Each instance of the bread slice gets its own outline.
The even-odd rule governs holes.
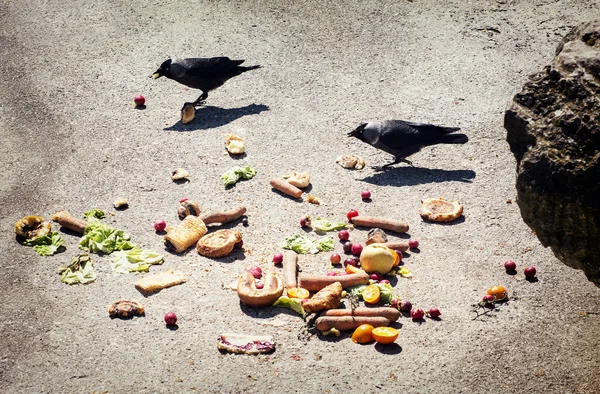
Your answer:
[[[151,293],[156,292],[164,288],[180,284],[187,281],[186,274],[176,270],[168,270],[142,278],[135,283],[135,287],[142,293]]]

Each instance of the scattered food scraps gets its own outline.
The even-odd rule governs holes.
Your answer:
[[[206,235],[200,238],[196,245],[196,249],[198,253],[204,256],[214,258],[223,257],[231,253],[235,246],[242,242],[242,235],[240,231],[227,229],[222,229]]]
[[[118,300],[120,301],[115,301],[108,306],[107,309],[110,317],[113,318],[117,317],[125,319],[130,318],[134,316],[143,316],[145,312],[142,304],[136,301],[132,300]]]
[[[360,157],[353,154],[344,155],[340,156],[336,159],[336,163],[337,163],[344,168],[349,169],[353,169],[360,170],[365,167],[365,161]]]
[[[181,109],[180,114],[182,124],[187,124],[193,121],[195,117],[195,107],[192,103],[186,102]]]
[[[323,237],[317,240],[315,240],[303,235],[296,234],[285,238],[279,245],[284,249],[288,249],[300,254],[309,254],[307,253],[315,254],[321,251],[330,251],[334,249],[334,245],[333,238],[328,236]]]
[[[221,177],[225,186],[230,186],[235,184],[241,179],[251,179],[256,175],[257,171],[249,166],[243,167],[236,166],[231,168],[224,173]]]
[[[32,239],[46,235],[51,233],[52,230],[50,222],[45,222],[41,216],[26,216],[16,222],[14,226],[15,232],[17,236],[22,237],[26,239]]]
[[[147,272],[150,266],[162,264],[164,260],[164,256],[154,251],[138,248],[134,248],[126,251],[116,251],[111,254],[111,264],[113,272],[121,273],[136,272]]]
[[[245,144],[244,140],[240,137],[234,134],[230,133],[226,133],[222,135],[225,137],[225,143],[227,151],[232,154],[237,155],[245,153]]]
[[[180,205],[177,209],[177,213],[180,219],[183,219],[189,215],[198,216],[200,215],[201,211],[197,203],[194,202],[187,199],[181,202],[180,201]]]
[[[129,204],[127,199],[125,198],[121,198],[114,201],[113,205],[115,209],[124,209],[128,208]]]
[[[164,237],[164,243],[166,248],[177,253],[181,253],[183,252],[198,242],[200,238],[207,233],[207,229],[205,223],[197,217],[192,215],[187,217],[176,226],[168,229],[167,233]]]
[[[34,251],[39,255],[44,256],[50,256],[56,253],[64,251],[66,249],[63,245],[65,241],[58,232],[53,232],[32,239],[24,240],[23,245],[29,246],[33,246]]]
[[[271,306],[283,293],[284,287],[282,279],[276,273],[269,273],[265,276],[262,289],[258,289],[256,285],[256,279],[250,272],[243,272],[238,282],[237,292],[241,302],[252,307],[258,307]]]
[[[182,168],[177,168],[171,172],[171,179],[174,181],[179,181],[186,180],[188,179],[190,175],[188,171]]]
[[[254,354],[268,353],[275,350],[276,344],[272,336],[268,335],[261,336],[230,333],[226,333],[220,335],[217,341],[217,348],[231,353]]]
[[[91,257],[87,254],[80,254],[72,259],[71,264],[67,267],[62,267],[58,269],[61,274],[61,282],[71,285],[76,284],[85,284],[93,282],[96,280],[96,275],[93,269],[93,265]]]
[[[287,182],[296,187],[300,189],[308,187],[310,183],[310,173],[307,171],[303,172],[291,171],[286,173],[283,177]]]
[[[148,276],[138,280],[135,284],[137,290],[143,293],[153,293],[161,290],[165,288],[181,284],[187,281],[186,275],[180,271],[174,270],[169,270]]]
[[[437,199],[426,199],[421,201],[421,207],[419,214],[425,219],[436,222],[449,222],[455,220],[461,216],[463,212],[463,207],[458,201],[447,201],[440,197]]]

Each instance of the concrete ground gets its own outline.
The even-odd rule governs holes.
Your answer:
[[[0,321],[0,391],[8,393],[341,392],[463,392],[594,393],[600,386],[600,292],[582,273],[566,267],[539,243],[521,219],[515,200],[515,161],[505,141],[503,110],[530,75],[551,62],[557,43],[572,27],[593,17],[600,8],[599,0],[473,1],[303,1],[72,1],[1,1],[0,6],[0,161],[1,287]],[[302,319],[278,307],[255,310],[240,306],[238,296],[227,287],[242,270],[255,263],[277,271],[270,261],[283,237],[299,232],[298,220],[305,214],[341,220],[352,207],[367,215],[396,218],[410,223],[409,233],[392,239],[418,238],[420,253],[408,253],[403,260],[415,278],[396,280],[395,293],[420,308],[438,307],[443,312],[441,321],[399,319],[400,335],[394,346],[356,345],[347,332],[335,340],[304,335]],[[94,284],[71,286],[61,283],[56,270],[78,254],[78,237],[64,233],[66,252],[43,258],[15,241],[12,224],[25,215],[38,214],[48,219],[63,208],[78,216],[95,207],[110,213],[107,222],[130,233],[135,244],[163,252],[162,237],[151,228],[157,218],[176,225],[178,199],[185,196],[199,203],[204,212],[246,205],[249,226],[231,225],[243,232],[245,252],[212,261],[191,250],[182,256],[165,252],[164,266],[151,268],[151,273],[172,267],[188,274],[188,282],[145,298],[132,285],[142,274],[113,275],[108,256],[93,256],[98,277]],[[468,144],[430,147],[411,157],[415,167],[400,164],[383,174],[369,168],[386,163],[391,157],[344,135],[364,120],[403,119],[461,127],[470,138]],[[236,78],[212,93],[192,124],[179,123],[179,107],[200,94],[171,80],[147,78],[165,58],[177,55],[187,57],[228,56],[264,66]],[[277,351],[265,356],[219,354],[215,337],[224,332],[271,334],[277,340]],[[292,168],[311,171],[312,192],[324,202],[319,206],[293,201],[271,191],[268,181]],[[427,224],[419,216],[420,199],[441,196],[464,204],[464,219],[452,225]],[[476,317],[472,309],[488,288],[501,283],[512,297],[491,316]],[[146,316],[130,320],[110,320],[105,307],[116,299],[138,299],[146,306]],[[226,190],[219,177],[230,167],[242,164],[256,167],[258,176]],[[224,132],[236,132],[247,141],[247,155],[237,162],[224,151]],[[303,272],[324,273],[329,270],[328,253],[299,257]],[[368,163],[363,171],[347,171],[335,164],[337,155],[359,153]],[[174,184],[168,175],[177,166],[190,170],[190,183]],[[180,316],[178,330],[168,330],[161,319],[168,310]],[[538,282],[524,281],[522,267],[537,266]],[[507,276],[502,265],[508,258],[517,261],[519,274]],[[130,101],[139,93],[148,98],[145,110],[135,110]],[[113,200],[128,197],[130,209],[114,211]],[[372,202],[362,202],[359,192],[367,187],[373,194]],[[352,230],[352,240],[365,241],[366,229]]]

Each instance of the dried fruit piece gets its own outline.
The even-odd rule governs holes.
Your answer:
[[[144,315],[144,306],[140,303],[136,301],[132,300],[118,300],[120,301],[115,301],[109,305],[107,309],[110,317],[126,318],[130,318],[134,316],[140,316]]]
[[[16,235],[27,239],[31,239],[40,237],[51,233],[52,228],[50,222],[44,222],[44,219],[40,216],[26,216],[15,223],[14,227]]]
[[[177,168],[171,172],[171,179],[174,181],[178,181],[182,180],[187,179],[190,175],[188,171],[182,168]]]
[[[209,257],[222,257],[228,255],[233,250],[234,246],[242,240],[242,233],[236,230],[222,229],[223,230],[218,230],[210,234],[203,236],[198,242],[196,246],[197,251],[204,256]]]
[[[301,189],[307,187],[310,183],[310,173],[307,171],[303,172],[291,171],[286,174],[282,177],[287,180],[287,182],[296,187]]]
[[[192,122],[195,117],[195,108],[193,104],[193,103],[186,102],[183,106],[181,110],[181,120],[182,124],[186,124]]]
[[[201,211],[199,207],[196,203],[189,200],[186,200],[182,202],[181,201],[180,205],[177,210],[178,215],[181,220],[190,215],[197,216],[199,216],[201,212]]]
[[[336,159],[336,163],[337,163],[344,168],[349,169],[355,169],[359,170],[365,167],[365,161],[360,157],[353,154],[345,155],[340,156]]]
[[[225,137],[225,143],[227,151],[232,154],[241,154],[245,152],[245,144],[244,140],[240,137],[234,134],[230,133],[226,133],[222,135]]]
[[[426,199],[421,201],[421,208],[419,212],[422,217],[428,220],[438,222],[450,222],[460,217],[463,212],[463,207],[458,201],[447,201],[440,197],[437,199]]]

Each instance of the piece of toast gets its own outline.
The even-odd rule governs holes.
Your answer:
[[[180,284],[187,281],[186,274],[176,270],[168,270],[159,273],[144,277],[136,282],[135,285],[136,289],[143,293],[152,293],[160,290],[164,288]]]

